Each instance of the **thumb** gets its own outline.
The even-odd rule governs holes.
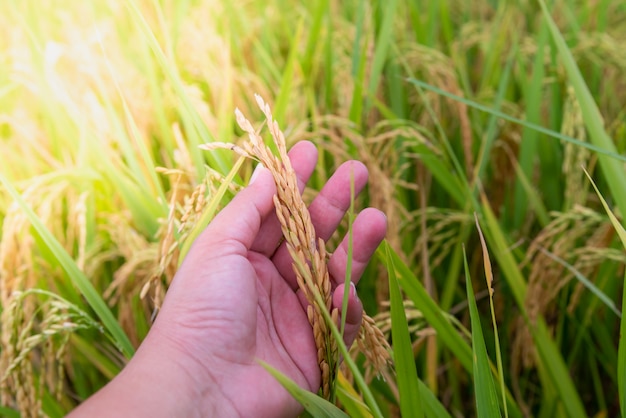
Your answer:
[[[276,192],[275,184],[271,172],[262,165],[258,165],[253,174],[249,185],[235,196],[231,202],[221,210],[194,242],[191,251],[200,250],[202,254],[212,253],[216,250],[221,256],[228,253],[246,255],[260,229],[262,222],[273,210],[273,196]]]

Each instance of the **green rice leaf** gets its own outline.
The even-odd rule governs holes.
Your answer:
[[[437,332],[437,336],[454,355],[466,371],[473,373],[473,353],[471,348],[454,327],[451,322],[428,294],[411,270],[399,257],[386,241],[383,241],[377,253],[385,266],[392,262],[396,270],[397,281],[404,292],[419,308],[424,317],[433,329]],[[522,417],[522,413],[509,392],[507,390],[507,406],[512,417]],[[422,390],[422,398],[426,404],[426,410],[431,417],[430,409],[429,396]]]
[[[116,186],[117,191],[130,211],[133,219],[139,230],[145,235],[152,238],[157,232],[159,225],[157,220],[159,216],[165,214],[164,206],[158,204],[156,200],[137,184],[127,176],[113,168],[113,164],[110,164],[103,160],[107,166],[112,168],[105,173],[111,183]]]
[[[322,24],[325,17],[327,16],[329,7],[329,0],[323,0],[321,1],[311,3],[311,6],[314,6],[314,10],[312,14],[312,22],[308,32],[308,37],[302,64],[302,69],[305,74],[309,74],[311,71],[313,60],[316,58],[315,53],[320,43],[319,41],[322,36]]]
[[[622,416],[626,416],[626,342],[624,341],[626,337],[626,321],[622,315],[620,323],[620,335],[618,349],[618,362],[617,366],[618,386],[618,390],[620,402],[620,407]],[[606,202],[589,173],[585,169],[585,173],[589,179],[602,203],[603,206],[609,217],[611,222],[617,233],[624,248],[626,248],[626,231]],[[626,311],[626,285],[622,285],[622,312]],[[626,273],[623,281],[626,283]]]
[[[543,228],[549,223],[550,219],[546,206],[542,200],[539,192],[526,175],[521,165],[514,161],[512,163],[516,171],[518,184],[526,192],[522,195],[525,202],[524,208],[528,205],[533,209],[538,221]],[[513,206],[515,209],[514,218],[514,222],[517,222],[515,214],[517,213],[518,208],[517,203]]]
[[[426,417],[449,418],[451,416],[443,405],[435,395],[426,385],[421,379],[417,378],[419,387],[420,397],[423,404],[423,407]]]
[[[388,50],[392,42],[393,32],[393,25],[395,18],[398,2],[397,0],[379,1],[383,13],[382,22],[375,41],[376,48],[374,54],[371,73],[369,83],[369,96],[374,97],[380,81],[388,54]]]
[[[625,174],[624,165],[615,159],[607,157],[617,155],[616,147],[604,128],[604,120],[566,43],[563,37],[551,16],[544,1],[539,0],[542,11],[568,75],[569,80],[573,87],[580,106],[584,122],[598,156],[600,166],[614,198],[617,206],[622,214],[626,214],[626,183],[624,179]]]
[[[429,295],[410,269],[405,265],[385,240],[380,248],[378,254],[388,269],[392,266],[396,269],[397,282],[405,293],[420,310],[431,326],[436,330],[438,338],[453,352],[457,359],[463,366],[467,370],[472,370],[472,351],[471,349],[441,310]]]
[[[43,415],[49,418],[63,418],[66,414],[63,407],[58,400],[54,398],[47,387],[43,392],[42,401],[42,405]]]
[[[133,115],[128,105],[127,100],[122,89],[103,45],[101,43],[101,48],[102,52],[105,57],[105,62],[116,90],[121,100],[121,105],[123,113],[125,117],[125,121],[117,120],[115,106],[107,99],[104,100],[104,106],[110,116],[110,123],[115,131],[117,139],[126,162],[132,175],[133,179],[139,183],[141,189],[154,190],[162,200],[165,200],[165,193],[160,180],[157,175],[153,158],[152,158]],[[124,129],[124,125],[128,127],[129,133]],[[142,161],[140,161],[137,155],[137,150]]]
[[[471,277],[469,271],[466,254],[464,250],[464,263],[466,279],[466,288],[471,322],[472,336],[473,360],[474,373],[473,373],[477,415],[479,418],[484,417],[488,418],[501,416],[500,409],[490,367],[490,364],[481,327],[479,315],[472,287]]]
[[[554,254],[540,247],[540,251],[545,255],[569,270],[576,278],[580,282],[612,311],[619,317],[621,317],[621,312],[617,308],[613,300],[600,289],[596,286],[577,269],[566,261]]]
[[[595,183],[588,172],[583,168],[583,170],[594,188],[605,210],[621,241],[623,246],[626,247],[626,231],[613,212],[600,192]]]
[[[220,203],[238,171],[245,160],[245,157],[239,157],[213,197],[206,208],[204,210],[199,221],[195,225],[187,238],[182,245],[178,262],[178,266],[180,266],[190,249],[192,244],[198,236],[215,216]]]
[[[78,288],[98,317],[107,331],[109,332],[113,342],[126,358],[130,358],[134,354],[134,349],[128,337],[100,295],[86,276],[78,267],[76,263],[59,242],[49,231],[34,212],[4,175],[0,172],[0,181],[27,216],[32,225],[56,258],[59,264],[65,271],[68,277],[74,285]]]
[[[498,118],[493,112],[489,119],[480,150],[476,163],[475,178],[471,181],[481,181],[484,177],[487,166],[488,158],[492,153],[493,146],[499,134],[497,127],[498,123]],[[503,73],[500,78],[498,89],[492,105],[494,111],[498,111],[502,106],[506,92],[509,87],[509,82],[515,56],[516,58],[517,45],[509,51]],[[468,169],[473,168],[468,166]]]
[[[344,342],[339,330],[331,317],[319,291],[315,291],[313,295],[317,303],[321,308],[321,312],[334,338],[335,338],[340,355],[343,356],[343,361],[352,373],[355,382],[361,391],[364,399],[374,417],[379,418],[383,417],[382,413],[370,388],[366,382],[361,372],[355,362],[352,358]],[[298,259],[293,261],[298,264]]]
[[[105,355],[100,352],[96,346],[75,333],[71,335],[72,346],[89,360],[89,364],[94,366],[99,371],[108,379],[111,380],[121,371],[120,367]]]
[[[529,195],[528,180],[532,175],[536,159],[542,157],[537,153],[539,138],[537,131],[524,126],[520,145],[519,156],[515,166],[518,173],[514,193],[515,202],[513,215],[513,222],[516,227],[521,226],[526,215],[528,204],[532,202],[532,196]],[[543,100],[541,94],[545,75],[544,62],[544,49],[548,39],[547,26],[541,25],[537,42],[537,51],[532,68],[532,76],[526,83],[524,91],[526,120],[536,124],[540,123]]]
[[[343,373],[339,373],[337,381],[337,390],[336,392],[337,398],[350,417],[354,417],[371,418],[372,416],[367,406],[352,386],[347,380]]]
[[[280,84],[280,89],[273,108],[273,113],[275,120],[285,120],[285,116],[293,90],[294,79],[298,68],[297,64],[298,52],[300,48],[300,40],[303,29],[303,23],[300,19],[296,32],[293,37],[289,53]],[[275,151],[273,141],[268,141],[268,145]]]
[[[441,176],[448,177],[448,182],[453,181],[459,185],[459,193],[461,196],[460,206],[467,206],[468,199],[473,200],[475,196],[471,195],[467,196],[468,192],[471,188],[463,166],[458,159],[451,141],[442,125],[439,116],[431,104],[431,102],[420,86],[414,83],[418,94],[432,120],[439,135],[439,140],[445,151],[446,164],[448,173],[440,172],[437,178],[439,181]],[[425,161],[425,165],[432,170],[432,169]],[[437,171],[433,171],[433,174],[437,175]]]
[[[13,409],[6,407],[0,406],[0,416],[8,418],[20,418],[21,416],[19,412]]]
[[[144,36],[145,40],[168,79],[171,82],[177,96],[181,102],[181,109],[180,113],[187,137],[190,143],[190,154],[198,173],[202,172],[203,164],[202,155],[197,146],[203,143],[212,142],[213,137],[192,103],[185,89],[184,84],[178,69],[161,47],[157,38],[145,18],[136,0],[126,0],[125,5],[139,29]],[[218,150],[213,154],[208,156],[210,165],[223,173],[228,172],[229,159],[225,157],[226,153]],[[163,11],[155,1],[155,10],[161,19]]]
[[[546,371],[543,375],[548,380],[543,383],[553,386],[568,416],[585,416],[585,411],[582,402],[566,365],[563,357],[550,334],[543,318],[538,317],[535,324],[528,324],[542,364]],[[484,231],[486,240],[489,244],[507,282],[523,315],[527,318],[525,299],[526,301],[527,286],[522,273],[511,251],[504,234],[486,198],[483,193],[482,197],[482,208],[485,219]]]
[[[408,81],[417,86],[444,96],[458,101],[476,109],[496,116],[503,119],[547,135],[551,137],[565,141],[588,149],[612,159],[626,162],[626,156],[621,155],[613,150],[601,147],[596,144],[591,144],[543,127],[534,123],[520,119],[476,102],[448,92],[442,89],[419,80],[409,77]]]
[[[489,253],[476,212],[474,214],[476,225],[479,235],[483,256],[484,271],[489,293],[490,310],[495,339],[495,346],[497,365],[498,378],[500,383],[500,388],[502,396],[502,404],[504,411],[504,415],[508,418],[508,408],[506,402],[506,392],[502,360],[498,330],[494,306],[493,299],[494,290],[493,285],[493,272]],[[467,262],[464,252],[464,261],[467,271]]]
[[[460,180],[458,176],[443,159],[441,155],[437,155],[433,150],[426,145],[422,144],[417,144],[414,148],[416,152],[420,154],[420,159],[432,175],[437,180],[450,196],[459,206],[463,206],[467,201],[462,182]]]
[[[423,417],[424,413],[418,383],[418,377],[409,332],[408,324],[404,310],[403,298],[399,287],[395,268],[389,252],[389,246],[387,245],[388,258],[390,261],[387,265],[389,282],[391,320],[394,360],[397,377],[401,415],[404,417]]]
[[[619,395],[619,402],[620,408],[623,417],[626,417],[626,344],[624,340],[626,337],[626,321],[623,316],[619,326],[619,346],[617,350],[617,384]],[[626,308],[626,286],[622,286],[622,313]],[[624,283],[626,283],[626,274],[624,274]]]
[[[354,81],[354,89],[352,92],[352,99],[350,107],[349,119],[360,127],[363,116],[363,91],[365,87],[366,68],[367,66],[367,41],[361,45],[363,34],[363,24],[365,13],[365,7],[367,2],[361,0],[356,11],[356,32],[352,49],[352,70],[351,74]]]
[[[348,418],[348,415],[331,403],[311,392],[302,388],[296,383],[288,377],[279,371],[263,361],[258,361],[272,376],[278,380],[281,384],[313,417]]]

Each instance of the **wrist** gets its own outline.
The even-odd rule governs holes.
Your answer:
[[[216,375],[207,373],[209,367],[200,367],[196,364],[189,364],[189,358],[173,343],[159,334],[156,326],[142,345],[133,359],[121,373],[119,385],[122,390],[142,386],[141,392],[136,396],[136,402],[145,404],[142,399],[153,400],[153,405],[143,411],[147,412],[146,416],[156,417],[161,416],[166,417],[177,416],[200,417],[210,416],[239,417],[230,403],[222,396],[220,383],[224,384],[223,380]]]
[[[255,362],[249,364],[224,361],[220,355],[209,348],[201,354],[196,351],[192,354],[181,338],[170,339],[169,334],[159,335],[159,328],[157,324],[151,331],[154,340],[148,346],[157,348],[157,353],[170,352],[167,362],[175,364],[174,368],[187,388],[184,392],[190,395],[190,404],[198,407],[191,409],[185,409],[185,416],[215,416],[233,418],[252,416],[261,417],[296,417],[302,410],[301,405],[291,397],[283,387],[260,365]],[[171,416],[183,416],[179,413]]]
[[[179,361],[180,353],[166,342],[150,334],[126,367],[107,385],[73,411],[71,417],[108,417],[131,416],[169,417],[174,416],[199,417],[209,416],[238,417],[235,409],[221,394],[221,388],[216,382],[205,375],[201,378],[192,373],[188,366]],[[154,339],[147,344],[147,339]]]

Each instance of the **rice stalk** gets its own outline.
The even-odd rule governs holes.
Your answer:
[[[430,83],[459,96],[464,96],[460,81],[454,70],[453,60],[435,49],[416,44],[408,44],[403,50],[402,59],[414,73],[421,73]],[[458,125],[463,153],[466,175],[470,179],[474,168],[474,161],[472,147],[472,134],[467,105],[459,101],[441,97],[432,93],[427,93],[429,97],[429,102],[436,111],[436,115],[450,115],[446,119],[452,121],[458,121]],[[433,120],[429,116],[428,112],[423,112],[419,124],[434,131]],[[423,100],[416,92],[412,92],[410,99],[417,107],[422,105]]]
[[[18,409],[23,417],[37,417],[41,415],[42,401],[46,390],[56,399],[60,401],[63,395],[65,372],[65,358],[70,335],[79,330],[96,329],[103,333],[102,327],[76,306],[50,292],[38,289],[31,289],[24,291],[13,291],[2,313],[0,325],[0,340],[2,344],[0,355],[0,404]],[[37,301],[37,308],[31,315],[24,311],[28,299],[45,298]]]
[[[169,197],[167,218],[160,220],[161,225],[156,235],[154,247],[148,264],[150,271],[146,274],[141,276],[141,289],[138,293],[143,300],[151,291],[151,301],[155,310],[159,309],[164,298],[167,286],[171,283],[180,263],[182,245],[189,239],[192,231],[200,221],[207,207],[218,192],[216,185],[224,182],[224,176],[208,167],[206,177],[194,185],[195,176],[193,172],[182,169],[168,169],[161,167],[156,170],[164,175],[170,177],[171,187]],[[231,184],[230,191],[235,193],[239,190],[237,186]]]
[[[530,244],[523,265],[529,265],[528,291],[525,303],[529,318],[533,323],[538,317],[556,318],[559,307],[557,305],[558,295],[574,277],[573,273],[545,253],[545,250],[566,261],[584,275],[591,275],[601,263],[609,259],[624,262],[624,253],[610,248],[613,237],[611,227],[602,215],[588,208],[576,205],[570,211],[563,213],[552,213],[553,219],[537,236]],[[536,361],[530,332],[520,318],[518,330],[514,338],[513,349],[514,369],[533,367]],[[585,288],[582,284],[578,282],[569,301],[568,311],[573,312]]]
[[[568,208],[578,205],[583,205],[587,198],[587,194],[588,183],[580,169],[581,166],[586,167],[590,166],[589,161],[592,156],[591,152],[587,149],[570,143],[565,143],[562,169],[565,183],[564,199],[565,199],[564,207]],[[582,142],[586,142],[586,135],[584,122],[580,107],[576,99],[574,89],[570,86],[567,90],[567,97],[563,114],[562,133],[571,137],[578,139]]]
[[[206,144],[200,147],[209,151],[218,148],[228,148],[243,156],[260,161],[273,175],[277,191],[274,200],[275,207],[288,250],[293,260],[293,266],[298,285],[309,302],[307,316],[312,327],[316,344],[318,360],[322,376],[321,395],[327,399],[333,399],[339,361],[337,345],[323,316],[322,309],[330,312],[333,320],[337,323],[339,314],[338,309],[332,309],[331,283],[327,265],[327,252],[324,240],[318,239],[307,208],[299,192],[296,174],[289,160],[284,135],[272,115],[270,108],[260,96],[256,95],[256,102],[266,117],[268,127],[280,156],[274,155],[253,126],[237,108],[236,113],[237,124],[248,134],[249,139],[240,146],[223,143]],[[372,319],[364,313],[362,324],[357,341],[368,362],[378,370],[382,370],[390,360],[388,343]],[[316,300],[315,294],[320,295],[325,306],[319,306]]]

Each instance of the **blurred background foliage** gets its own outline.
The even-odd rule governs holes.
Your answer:
[[[357,207],[376,206],[388,214],[388,243],[406,272],[412,273],[458,335],[469,343],[470,313],[465,279],[471,277],[488,353],[502,355],[503,382],[512,405],[511,416],[617,416],[620,410],[618,351],[625,250],[583,169],[589,172],[613,211],[621,220],[626,140],[626,2],[602,0],[559,0],[549,3],[551,14],[593,100],[584,97],[537,1],[335,1],[107,0],[84,2],[65,0],[25,0],[0,4],[0,233],[0,412],[12,416],[62,416],[113,377],[141,342],[175,272],[179,256],[209,206],[221,207],[247,181],[253,166],[245,162],[225,191],[219,189],[237,159],[230,152],[200,152],[198,145],[210,141],[238,142],[241,134],[234,122],[234,108],[260,121],[253,94],[258,93],[268,101],[290,144],[302,139],[314,141],[323,152],[306,196],[309,200],[338,164],[353,157],[366,163],[371,181]],[[441,337],[443,329],[424,316],[423,307],[408,297],[405,305],[417,375],[452,416],[474,416],[477,385],[455,351]],[[367,271],[359,287],[366,311],[377,316],[381,327],[391,333],[387,270],[390,260],[382,256]],[[386,378],[371,380],[371,387],[385,416],[399,415],[398,386],[392,370]],[[489,295],[475,213],[483,226],[493,266],[493,306],[499,334],[490,325]],[[594,128],[610,139],[610,149],[596,139]],[[463,269],[463,247],[467,253],[468,271]],[[593,101],[600,114],[589,111]]]

